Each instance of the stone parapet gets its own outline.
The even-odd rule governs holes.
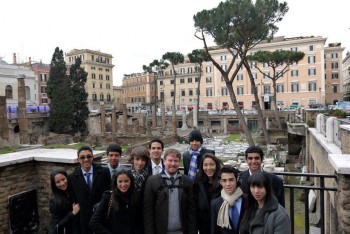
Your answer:
[[[8,200],[11,196],[34,189],[37,189],[37,201],[39,217],[39,228],[35,233],[47,233],[50,226],[51,220],[48,204],[51,193],[50,174],[52,170],[58,169],[62,169],[66,170],[68,174],[72,172],[77,165],[77,150],[71,149],[36,149],[0,155],[0,229],[0,233],[10,233],[9,207]],[[106,152],[98,151],[94,151],[94,162],[101,162],[102,155]]]

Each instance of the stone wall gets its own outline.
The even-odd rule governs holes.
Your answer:
[[[350,127],[346,125],[343,125],[339,128],[341,128],[340,135],[341,142],[344,142],[341,146],[342,153],[345,154],[350,154]]]
[[[37,189],[37,199],[39,218],[39,229],[34,233],[46,234],[51,224],[51,218],[48,205],[51,194],[50,174],[53,169],[65,169],[69,175],[78,164],[76,160],[76,150],[64,149],[36,149],[23,152],[18,152],[0,156],[0,229],[0,233],[10,233],[9,218],[9,209],[8,200],[10,196],[34,189]],[[104,152],[96,152],[93,153],[95,157],[94,162],[99,163]]]

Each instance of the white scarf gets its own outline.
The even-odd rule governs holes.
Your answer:
[[[224,200],[219,210],[217,218],[217,225],[223,228],[228,228],[230,231],[232,228],[229,221],[229,207],[233,207],[237,199],[240,198],[243,193],[241,189],[242,188],[237,188],[233,194],[231,196],[227,194],[224,190],[223,188],[221,191],[221,196],[223,199]]]

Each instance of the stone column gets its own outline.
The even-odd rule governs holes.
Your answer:
[[[112,127],[112,134],[115,134],[117,131],[117,125],[116,127],[117,123],[116,109],[115,105],[112,110],[112,119],[111,123]]]
[[[8,140],[9,138],[9,134],[8,121],[6,109],[6,97],[4,96],[0,96],[0,128],[1,138]]]
[[[193,126],[194,128],[198,128],[198,114],[199,114],[197,109],[197,105],[195,104],[193,104],[193,111],[192,109],[193,113]]]
[[[156,105],[152,105],[152,129],[153,129],[155,130],[157,126],[157,118],[156,111],[157,107]]]
[[[28,144],[29,142],[28,129],[28,122],[26,116],[26,102],[25,83],[25,76],[22,74],[20,74],[17,79],[18,81],[18,110],[19,116],[18,123],[19,121],[20,144]]]
[[[104,106],[104,102],[102,102],[104,101],[100,102],[100,112],[101,116],[100,114],[101,131],[101,135],[105,135],[106,131],[106,118]]]
[[[165,131],[166,127],[166,122],[165,107],[165,102],[166,101],[162,100],[161,105],[162,121],[162,126],[161,130],[164,131]]]
[[[227,128],[228,122],[226,116],[223,120],[223,124],[224,134],[227,134]]]
[[[181,129],[183,130],[187,130],[188,128],[186,121],[186,112],[184,109],[182,112],[182,125]]]
[[[122,108],[123,114],[122,124],[123,134],[127,134],[128,130],[128,126],[127,119],[128,119],[127,114],[127,108],[126,104],[122,104]]]

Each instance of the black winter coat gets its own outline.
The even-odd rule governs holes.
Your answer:
[[[80,207],[79,218],[79,222],[75,222],[73,229],[83,234],[93,234],[89,227],[89,223],[92,216],[93,210],[94,205],[101,201],[103,193],[107,190],[110,190],[111,180],[110,173],[108,169],[98,164],[93,163],[93,176],[92,191],[90,192],[85,180],[84,176],[79,165],[68,177],[68,181],[70,189],[70,192],[75,203],[79,203]]]
[[[143,224],[142,220],[143,216],[142,207],[142,203],[139,196],[135,203],[126,202],[120,199],[116,200],[117,206],[110,206],[110,201],[112,194],[110,191],[106,191],[104,194],[102,199],[92,217],[90,223],[90,227],[92,231],[96,234],[115,234],[119,233],[124,234],[143,234]],[[109,215],[107,215],[109,209]]]
[[[51,216],[52,221],[51,226],[49,233],[50,234],[61,234],[65,233],[68,234],[72,233],[72,228],[73,220],[74,222],[76,216],[72,214],[72,202],[66,194],[62,193],[61,196],[58,196],[52,195],[49,201],[49,209]]]
[[[210,205],[212,200],[220,196],[221,189],[220,185],[214,192],[211,184],[202,182],[196,182],[194,185],[194,191],[197,207],[197,216],[198,230],[200,234],[210,234],[211,230],[211,209]]]

